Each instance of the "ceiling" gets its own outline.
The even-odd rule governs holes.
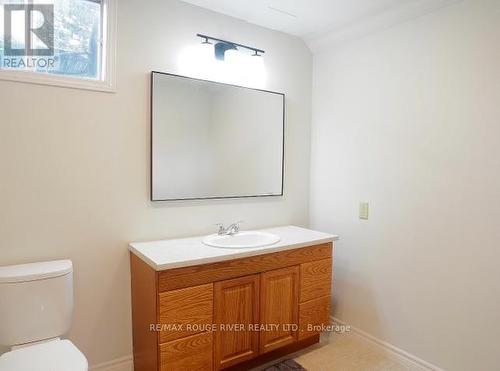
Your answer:
[[[186,2],[243,20],[257,25],[291,34],[303,38],[313,49],[318,48],[325,43],[348,38],[365,33],[413,18],[453,3],[458,0],[182,0]]]

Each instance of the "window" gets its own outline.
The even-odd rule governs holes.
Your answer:
[[[100,90],[112,91],[114,87],[114,63],[112,49],[114,41],[115,12],[114,5],[115,0],[0,0],[0,79]]]

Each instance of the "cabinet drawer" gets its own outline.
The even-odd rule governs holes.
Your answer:
[[[158,279],[158,291],[160,292],[225,280],[291,266],[295,266],[307,262],[316,261],[332,257],[332,242],[321,244],[249,257],[241,258],[225,261],[185,267],[171,269],[159,272]]]
[[[211,371],[213,368],[212,350],[213,340],[213,332],[205,332],[159,345],[160,359],[160,371],[177,371],[181,370],[200,371]]]
[[[332,258],[305,263],[300,265],[300,303],[325,296],[330,295],[331,291],[332,269]]]
[[[309,326],[315,326],[328,325],[330,322],[330,316],[331,296],[327,296],[320,298],[311,300],[307,302],[300,304],[299,309],[299,340],[301,340],[320,333],[316,328],[312,328]]]
[[[205,331],[212,324],[213,316],[213,283],[204,285],[169,291],[159,294],[159,304],[158,315],[160,324],[164,325],[159,333],[159,342],[162,343]]]

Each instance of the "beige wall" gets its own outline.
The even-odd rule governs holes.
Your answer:
[[[469,0],[401,25],[315,55],[313,99],[311,215],[312,227],[341,235],[335,253],[334,308],[337,317],[447,370],[499,370],[498,334],[500,330],[500,216],[497,211],[500,207],[500,2],[496,0]],[[359,201],[369,201],[371,206],[370,220],[362,221],[357,218]]]
[[[75,265],[76,305],[74,323],[70,336],[94,364],[131,354],[131,324],[127,243],[136,240],[147,240],[209,233],[214,230],[213,223],[245,220],[245,228],[285,224],[308,225],[308,215],[311,78],[311,55],[303,43],[298,39],[173,1],[164,0],[134,1],[119,1],[118,14],[117,93],[111,94],[0,81],[0,265],[70,257]],[[285,198],[273,198],[200,202],[149,203],[149,71],[156,70],[176,73],[179,52],[187,45],[197,43],[197,31],[266,49],[265,63],[268,69],[268,82],[266,88],[287,93],[286,164]]]

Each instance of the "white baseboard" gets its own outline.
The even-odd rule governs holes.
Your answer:
[[[352,333],[377,346],[386,352],[390,354],[401,362],[416,369],[424,371],[444,371],[444,370],[430,363],[395,346],[385,341],[381,340],[366,332],[353,326],[349,325]],[[348,324],[332,316],[331,318],[332,322],[337,323],[343,325],[348,325]]]
[[[106,362],[94,365],[89,368],[90,371],[133,371],[134,367],[133,366],[133,356],[127,356],[121,358]]]

